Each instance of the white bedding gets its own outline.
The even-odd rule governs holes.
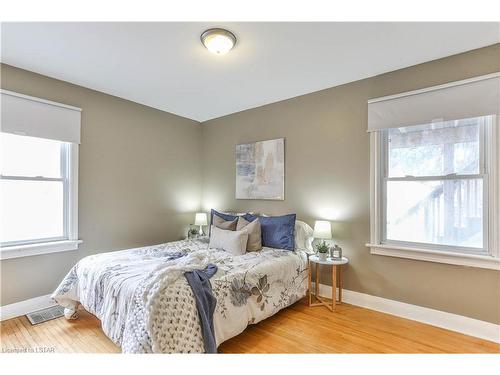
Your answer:
[[[210,279],[217,304],[214,316],[214,326],[217,345],[240,333],[250,324],[257,323],[305,296],[307,285],[306,254],[299,250],[293,251],[264,248],[259,252],[252,252],[239,256],[234,256],[221,250],[209,249],[206,242],[194,240],[185,240],[147,247],[97,254],[82,259],[73,267],[52,296],[61,305],[74,311],[78,303],[101,320],[103,332],[126,352],[203,352],[203,344],[197,311],[193,294],[183,275],[186,271],[205,268],[208,263],[216,264],[219,271]]]

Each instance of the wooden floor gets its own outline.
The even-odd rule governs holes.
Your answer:
[[[332,313],[323,307],[308,308],[305,299],[258,324],[250,326],[240,335],[222,344],[218,350],[223,353],[500,353],[500,345],[490,342],[416,322],[346,304],[338,306],[336,312]],[[121,351],[102,333],[99,320],[85,311],[79,311],[80,317],[77,321],[68,321],[62,318],[32,326],[24,316],[1,322],[1,352],[37,351],[47,352],[116,353]]]

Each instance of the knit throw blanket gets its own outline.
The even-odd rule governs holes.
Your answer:
[[[123,352],[134,353],[204,353],[203,337],[194,295],[184,276],[185,272],[205,269],[209,263],[209,253],[206,247],[197,249],[198,243],[189,243],[190,248],[182,247],[187,243],[171,243],[171,244],[120,252],[100,254],[88,257],[81,261],[72,269],[52,296],[58,303],[66,308],[66,317],[74,315],[79,300],[85,309],[98,317],[101,321],[103,330],[117,345],[121,346]]]
[[[124,331],[122,346],[123,352],[140,353],[175,353],[204,352],[204,347],[195,300],[191,288],[185,286],[184,273],[205,268],[209,262],[208,254],[204,252],[192,253],[168,263],[168,265],[161,265],[154,269],[135,293],[131,312]],[[189,336],[191,340],[184,340]]]

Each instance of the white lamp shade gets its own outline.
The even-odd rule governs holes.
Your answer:
[[[328,221],[324,221],[318,220],[315,222],[313,238],[324,239],[331,239],[332,237],[331,223]]]
[[[207,216],[207,214],[205,213],[196,213],[195,221],[195,225],[201,226],[208,225]]]

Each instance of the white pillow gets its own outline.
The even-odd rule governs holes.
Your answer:
[[[295,245],[295,249],[299,249],[308,252],[314,252],[312,244],[313,239],[313,229],[306,223],[302,221],[296,220],[295,227],[294,239]]]
[[[238,231],[225,230],[212,226],[211,229],[211,235],[209,244],[209,248],[222,249],[234,255],[241,255],[245,254],[247,245],[248,237],[248,233],[245,229]]]

